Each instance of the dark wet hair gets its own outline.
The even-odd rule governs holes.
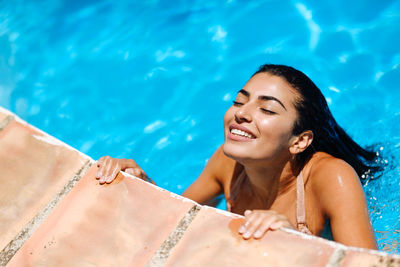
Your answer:
[[[314,137],[312,144],[304,151],[296,156],[297,169],[301,170],[314,153],[318,151],[322,151],[345,161],[353,167],[359,176],[363,178],[381,169],[376,163],[377,153],[371,150],[365,149],[358,144],[341,128],[333,117],[330,111],[324,96],[319,89],[307,75],[300,71],[288,66],[282,65],[266,64],[261,66],[257,72],[253,74],[253,76],[259,73],[268,73],[285,79],[301,96],[294,104],[298,114],[298,117],[293,126],[293,134],[298,135],[307,130],[312,130]]]

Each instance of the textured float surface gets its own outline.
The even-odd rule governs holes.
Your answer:
[[[97,167],[93,165],[88,173],[82,178],[24,246],[10,262],[9,266],[20,266],[27,263],[34,266],[44,266],[57,263],[62,266],[83,266],[88,265],[101,266],[141,266],[145,264],[177,225],[180,219],[195,204],[188,200],[171,197],[169,192],[156,189],[151,185],[138,179],[124,178],[122,174],[111,185],[101,186],[95,178]]]
[[[174,250],[167,262],[166,266],[250,266],[260,266],[264,265],[271,266],[325,266],[334,249],[332,245],[319,239],[279,231],[269,232],[260,241],[252,239],[248,240],[244,240],[238,233],[238,228],[243,222],[243,218],[213,209],[204,207],[199,213],[191,224],[183,237]]]
[[[0,211],[0,247],[2,248],[7,245],[16,234],[44,207],[63,187],[85,163],[88,159],[81,154],[59,143],[54,139],[21,122],[11,121],[4,130],[0,131]]]
[[[0,266],[196,266],[385,266],[400,266],[400,257],[375,251],[346,247],[337,243],[285,229],[267,233],[261,240],[243,240],[237,232],[244,217],[198,204],[122,172],[111,185],[100,185],[95,178],[97,167],[93,160],[50,136],[10,115],[7,111],[0,110],[0,180],[2,185],[0,189]]]

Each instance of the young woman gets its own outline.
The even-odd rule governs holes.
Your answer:
[[[185,191],[182,195],[201,204],[207,204],[223,192],[226,198],[228,210],[245,216],[245,223],[238,229],[244,239],[260,238],[269,230],[274,230],[284,227],[292,228],[309,234],[320,235],[326,225],[330,225],[332,235],[334,240],[345,245],[376,249],[376,243],[370,222],[365,197],[358,176],[368,171],[374,171],[376,167],[371,167],[377,154],[364,149],[354,142],[335,121],[320,90],[305,74],[289,66],[268,64],[262,66],[238,93],[236,99],[226,113],[224,119],[225,142],[210,159],[198,179]],[[99,169],[97,176],[101,184],[111,182],[121,169],[145,180],[149,180],[145,173],[133,160],[117,159],[106,156],[99,159],[98,163]]]

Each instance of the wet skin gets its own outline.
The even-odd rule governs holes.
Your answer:
[[[312,131],[306,131],[296,136],[292,134],[293,125],[297,118],[297,114],[294,104],[300,96],[284,79],[265,73],[261,73],[252,77],[238,93],[233,105],[227,110],[224,119],[225,142],[213,155],[198,178],[182,195],[201,204],[206,204],[223,192],[228,203],[234,202],[231,211],[245,216],[245,223],[238,229],[244,239],[260,238],[268,231],[284,227],[296,229],[296,175],[294,160],[295,155],[302,152],[310,146],[314,137]],[[346,245],[376,249],[376,243],[370,222],[364,194],[358,177],[353,168],[345,162],[322,152],[318,152],[307,162],[302,171],[305,182],[306,221],[311,232],[316,235],[320,234],[327,220],[330,220],[334,240]],[[100,168],[97,177],[101,184],[111,182],[119,171],[123,170],[145,180],[149,180],[141,168],[132,160],[114,159],[106,156],[99,159],[98,164]],[[246,172],[246,178],[239,190],[232,190],[241,171]]]

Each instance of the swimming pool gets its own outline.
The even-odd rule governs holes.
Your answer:
[[[269,62],[292,65],[306,72],[322,90],[337,121],[362,145],[377,145],[386,166],[381,178],[368,182],[364,186],[376,235],[381,249],[399,253],[400,217],[400,100],[400,52],[398,48],[400,37],[400,3],[395,1],[277,1],[180,1],[107,1],[15,0],[0,2],[0,105],[14,112],[25,120],[96,159],[103,155],[134,158],[160,186],[180,194],[200,173],[207,159],[223,141],[223,115],[236,93],[260,64]]]

